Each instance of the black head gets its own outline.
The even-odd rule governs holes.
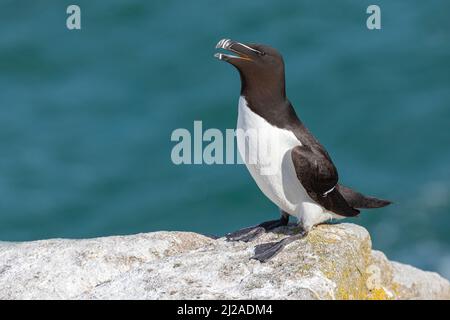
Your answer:
[[[222,39],[216,46],[217,49],[224,49],[235,54],[216,53],[215,57],[231,64],[237,68],[241,77],[241,95],[254,94],[273,99],[277,97],[285,99],[285,83],[284,62],[280,53],[275,49],[266,45],[258,44],[247,44],[241,43],[227,39]]]

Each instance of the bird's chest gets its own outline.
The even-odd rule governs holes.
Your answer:
[[[241,157],[258,186],[266,196],[281,208],[287,212],[293,214],[297,208],[299,203],[306,199],[307,195],[297,178],[291,157],[291,148],[302,144],[291,131],[283,129],[273,126],[263,118],[251,110],[247,105],[245,98],[241,97],[239,101],[239,110],[236,135],[238,148]]]

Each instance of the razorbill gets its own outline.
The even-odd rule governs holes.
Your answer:
[[[256,44],[243,44],[226,38],[217,43],[216,48],[226,50],[234,54],[216,53],[214,57],[232,64],[239,71],[241,82],[241,90],[239,98],[237,128],[236,133],[238,150],[256,184],[267,197],[281,209],[281,219],[269,221],[228,234],[226,239],[237,241],[250,241],[263,232],[288,224],[289,216],[296,217],[301,231],[278,242],[267,243],[256,246],[253,258],[263,262],[268,260],[280,251],[286,244],[306,236],[312,227],[333,218],[337,219],[358,216],[360,208],[379,208],[388,205],[389,201],[366,196],[340,184],[337,170],[326,150],[299,119],[285,92],[285,72],[283,58],[277,50],[266,45]],[[257,143],[249,143],[248,131],[256,131]],[[262,145],[270,152],[261,152],[256,148]],[[265,170],[268,163],[273,170]]]

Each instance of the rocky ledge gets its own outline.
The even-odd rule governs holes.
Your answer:
[[[435,273],[422,271],[407,265],[388,261],[383,253],[371,250],[371,240],[367,231],[360,226],[344,223],[335,225],[323,225],[316,228],[304,239],[291,243],[282,252],[267,263],[250,260],[255,244],[276,240],[294,232],[292,226],[277,229],[275,233],[269,233],[250,243],[228,242],[223,239],[213,239],[199,234],[187,232],[157,232],[127,236],[119,236],[80,240],[57,239],[18,243],[0,242],[0,299],[450,299],[450,283]]]

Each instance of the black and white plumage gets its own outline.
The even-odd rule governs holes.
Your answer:
[[[217,44],[216,48],[232,51],[235,55],[216,53],[217,58],[228,62],[238,69],[241,79],[241,92],[239,100],[237,130],[238,150],[252,176],[263,193],[280,208],[283,214],[282,219],[259,225],[253,228],[247,228],[227,236],[232,240],[250,240],[261,232],[287,223],[286,214],[297,218],[306,235],[313,226],[329,220],[355,216],[361,212],[357,208],[376,208],[388,205],[388,201],[365,196],[340,184],[338,172],[327,151],[305,126],[298,117],[285,92],[284,60],[278,51],[266,45],[254,44],[244,44],[227,39],[223,39]],[[283,247],[283,243],[276,243],[271,246],[266,244],[256,248],[256,258],[265,262]],[[256,131],[258,138],[258,144],[250,144],[246,139],[250,130]],[[270,152],[263,153],[255,149],[261,144],[270,148]],[[270,164],[271,172],[266,172],[266,164]],[[250,161],[249,155],[253,155],[253,161]]]

